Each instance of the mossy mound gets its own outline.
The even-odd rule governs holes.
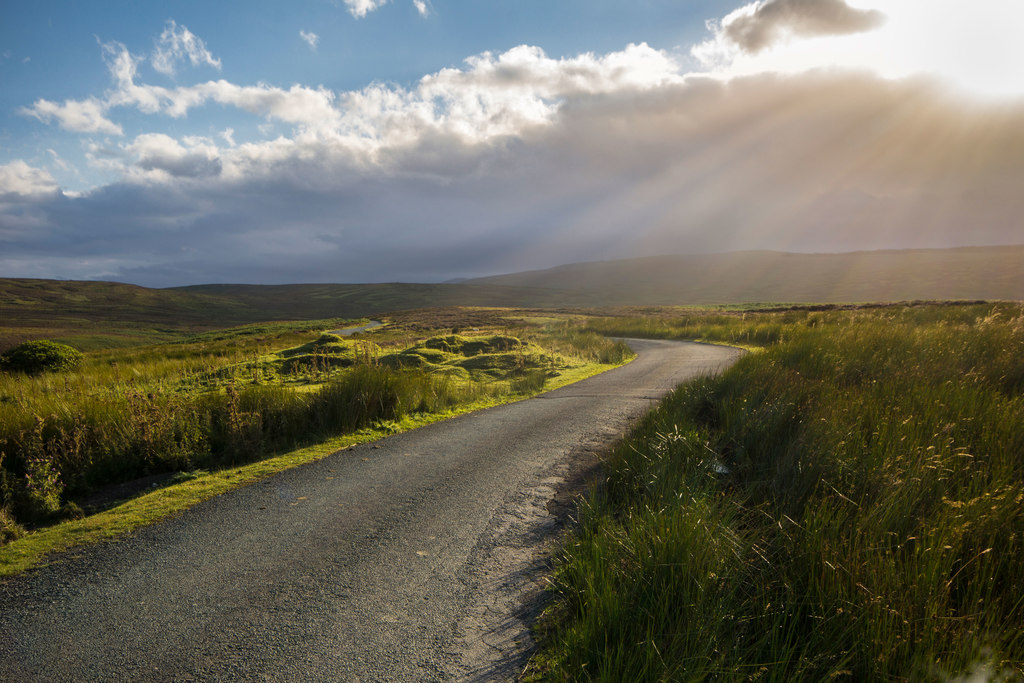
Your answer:
[[[359,363],[373,362],[380,353],[380,347],[368,341],[349,341],[337,335],[325,333],[318,338],[305,344],[281,350],[255,360],[225,367],[218,372],[220,379],[233,378],[251,373],[266,378],[279,377],[285,379],[292,378],[299,379],[305,375],[313,375],[353,366]]]
[[[347,341],[337,335],[323,334],[317,340],[295,347],[283,350],[274,354],[279,364],[279,371],[282,375],[306,369],[316,370],[349,367],[360,362],[368,362],[380,355],[380,347],[370,342],[362,341]]]
[[[402,351],[385,355],[378,360],[381,364],[396,368],[416,368],[449,375],[480,380],[509,380],[540,371],[548,371],[555,375],[553,357],[543,353],[540,349],[513,336],[497,335],[470,337],[454,334],[430,338]]]
[[[424,348],[440,350],[446,353],[456,354],[464,356],[474,356],[482,354],[504,353],[523,348],[526,344],[516,337],[503,335],[492,335],[471,337],[455,334],[443,336],[433,337],[421,343]]]

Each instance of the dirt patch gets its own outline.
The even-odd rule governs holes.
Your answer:
[[[556,486],[554,495],[547,503],[547,510],[558,522],[560,527],[564,526],[576,510],[580,499],[584,497],[601,483],[603,476],[600,457],[594,452],[587,452],[579,454],[576,465],[568,474],[566,479]]]
[[[550,596],[545,590],[547,578],[552,568],[552,557],[567,527],[572,524],[579,500],[594,486],[600,483],[602,463],[598,454],[611,446],[606,442],[597,450],[592,443],[550,468],[532,487],[515,495],[492,522],[483,542],[477,546],[477,560],[483,567],[483,580],[474,586],[475,597],[467,615],[459,622],[460,648],[464,654],[461,670],[454,672],[456,680],[478,683],[519,680],[536,648],[530,630],[549,602]]]

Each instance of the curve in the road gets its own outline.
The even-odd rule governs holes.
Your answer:
[[[470,414],[349,450],[224,495],[116,542],[70,553],[56,563],[0,584],[0,681],[219,680],[386,681],[510,679],[520,671],[529,648],[524,599],[533,593],[544,541],[554,525],[546,507],[554,491],[584,453],[603,449],[658,399],[687,378],[721,370],[741,354],[737,349],[666,341],[630,341],[640,355],[629,365],[532,399]]]
[[[382,321],[372,320],[367,325],[345,328],[334,330],[330,333],[342,336],[351,336],[355,334],[367,331],[383,325]]]

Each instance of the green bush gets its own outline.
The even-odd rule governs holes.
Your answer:
[[[0,356],[0,368],[9,371],[18,371],[30,374],[38,374],[44,372],[66,372],[76,369],[82,362],[82,353],[72,347],[59,343],[47,340],[36,340],[23,343],[9,350]]]
[[[24,528],[19,524],[6,508],[0,507],[0,547],[6,543],[17,539],[23,536],[25,532]]]

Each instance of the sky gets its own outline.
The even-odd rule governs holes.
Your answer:
[[[434,282],[604,259],[762,249],[815,252],[1024,244],[1024,3],[1020,0],[599,0],[245,0],[139,2],[135,0],[37,0],[0,4],[0,277],[111,280],[157,287],[210,283]]]

